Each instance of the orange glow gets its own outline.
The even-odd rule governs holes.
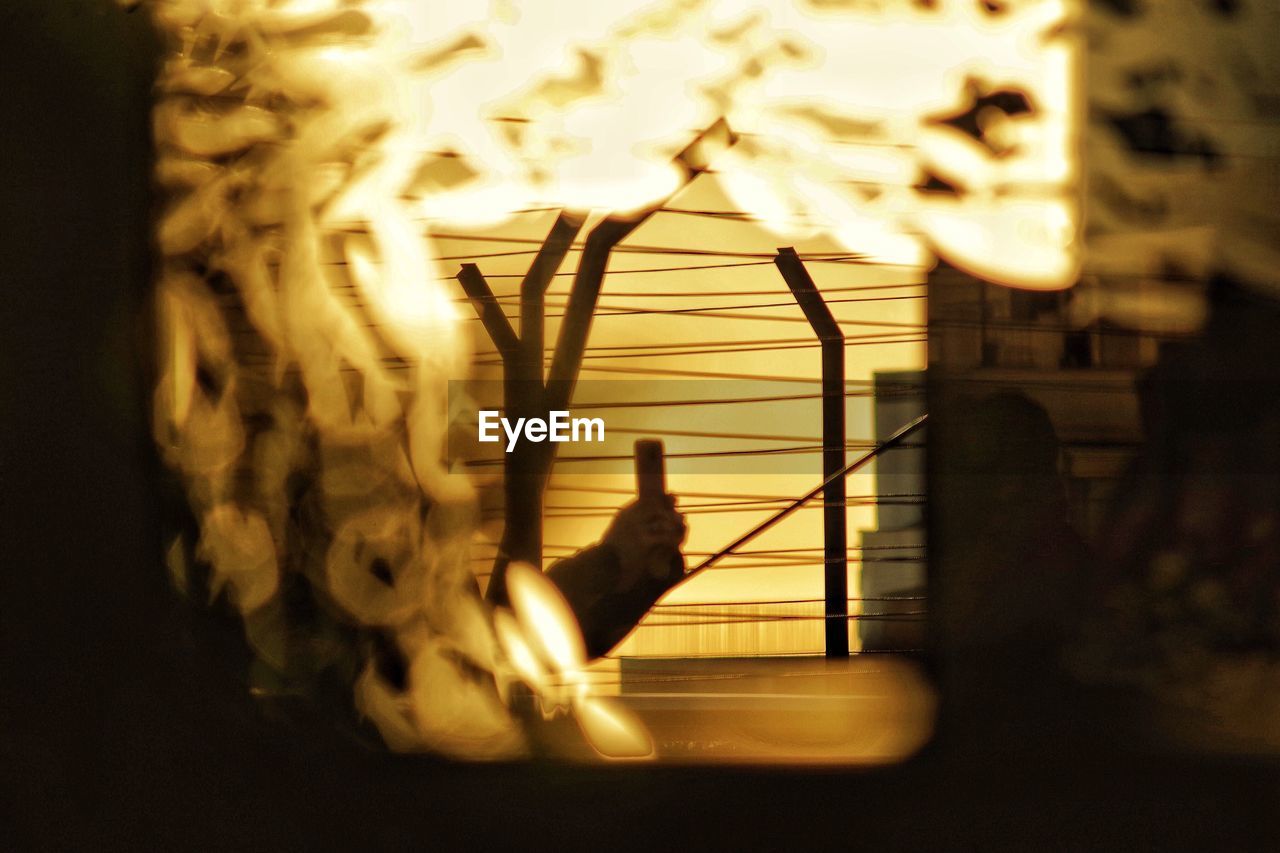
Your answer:
[[[585,647],[573,613],[556,586],[540,571],[524,564],[515,564],[511,567],[509,583],[512,605],[525,631],[526,638],[543,663],[554,671],[569,676],[577,675],[586,663]]]
[[[782,244],[855,264],[814,269],[819,287],[914,287],[938,257],[1009,286],[1049,289],[1070,285],[1078,269],[1074,1],[1013,2],[994,12],[967,0],[932,4],[742,0],[467,4],[440,0],[153,0],[149,4],[171,50],[159,79],[154,124],[158,182],[170,200],[157,222],[159,372],[153,428],[166,463],[179,472],[201,534],[193,556],[211,566],[212,589],[247,614],[278,606],[284,578],[306,585],[330,618],[390,646],[399,667],[360,666],[356,702],[392,747],[487,759],[524,754],[530,746],[507,704],[512,683],[528,684],[546,716],[571,715],[598,756],[639,759],[660,753],[641,713],[595,689],[572,611],[537,566],[511,568],[512,612],[482,610],[472,572],[489,529],[475,519],[484,483],[449,456],[449,380],[466,378],[484,339],[456,305],[457,259],[480,254],[507,298],[529,262],[522,240],[539,242],[556,210],[580,212],[592,226],[609,215],[643,219],[609,272],[656,291],[647,268],[669,268],[669,250],[761,256]],[[787,295],[775,272],[764,263],[724,278],[675,269],[672,302],[620,303],[592,340],[610,345],[733,340],[695,315],[678,315],[680,293],[698,291],[728,309],[738,289]],[[889,338],[848,350],[850,379],[924,364],[922,292],[903,289],[904,299],[839,309],[841,321]],[[821,564],[808,559],[754,574],[714,573],[672,593],[671,602],[805,597],[818,585]],[[599,515],[548,517],[547,542],[584,546],[599,534],[631,478],[555,471],[552,490],[594,486],[612,490],[558,501]],[[672,474],[673,493],[798,494],[814,484],[809,472],[724,478],[697,472]],[[739,353],[711,368],[796,380],[816,377],[814,352]],[[691,523],[689,550],[710,552],[770,509],[698,516]],[[979,91],[1019,91],[1034,108],[1024,113],[978,112],[976,138],[939,120],[972,107]],[[752,644],[720,631],[722,654],[810,650],[819,622]],[[744,417],[776,434],[814,433],[817,421],[805,407]],[[779,549],[820,541],[818,514],[809,513],[759,543]],[[793,305],[750,325],[750,337],[806,337]],[[875,527],[874,507],[850,507],[850,530]],[[644,355],[620,369],[644,374],[675,363]],[[909,752],[925,727],[915,722],[888,755]],[[665,424],[643,413],[625,425],[636,434]],[[547,297],[563,304],[570,281],[562,272]],[[869,474],[850,480],[850,495],[874,493]],[[949,195],[919,191],[931,176],[955,188]],[[668,449],[706,450],[695,437],[681,436]],[[709,360],[686,359],[678,370],[708,369]],[[710,215],[695,227],[681,213]],[[851,416],[851,438],[867,426]]]
[[[639,718],[624,706],[609,698],[593,694],[585,669],[587,661],[583,639],[572,611],[558,589],[542,572],[524,564],[515,563],[509,569],[508,582],[515,620],[500,611],[498,615],[498,631],[513,667],[528,680],[542,698],[544,713],[552,715],[563,708],[570,709],[588,743],[601,757],[613,759],[638,759],[652,757],[654,753],[653,741]]]
[[[606,698],[587,697],[580,700],[577,706],[577,717],[580,726],[589,743],[603,757],[617,759],[640,759],[652,757],[655,751],[653,742],[640,719],[620,703]]]
[[[422,188],[421,209],[430,219],[475,227],[474,209],[496,224],[500,207],[510,214],[538,206],[635,211],[666,198],[678,185],[670,159],[700,129],[723,117],[740,141],[710,164],[734,205],[789,240],[827,232],[845,248],[896,263],[923,264],[930,251],[1000,283],[1033,288],[1061,288],[1073,283],[1078,264],[1077,154],[1075,4],[1061,0],[1008,4],[995,13],[974,2],[884,5],[723,0],[690,7],[652,2],[559,4],[555,15],[510,5],[498,20],[445,3],[418,3],[409,10],[413,44],[427,51],[452,51],[450,62],[434,65],[419,90],[424,110],[417,145],[437,156],[426,167],[452,170],[453,179]],[[967,106],[973,85],[1022,92],[1034,109],[1012,116],[989,107],[978,114],[985,144],[934,119]],[[958,184],[963,204],[921,196],[912,189],[927,168]]]

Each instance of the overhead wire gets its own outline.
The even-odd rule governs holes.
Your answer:
[[[593,360],[640,359],[656,356],[680,357],[812,348],[820,344],[807,338],[776,339],[763,342],[756,340],[697,345],[668,343],[650,347],[616,344],[587,347],[583,372],[774,381],[794,378],[720,371],[670,370],[632,366],[608,367],[589,363]],[[666,297],[699,299],[703,304],[685,308],[648,308],[636,305],[600,304],[596,317],[651,315],[668,316],[688,314],[700,318],[774,320],[808,322],[803,317],[733,313],[766,309],[798,307],[793,301],[710,305],[730,297],[787,295],[785,289],[771,290],[740,290],[717,293],[628,291],[625,296],[646,299]],[[655,252],[645,247],[618,247],[618,252],[739,258],[735,263],[653,267],[611,271],[607,274],[666,274],[771,265],[775,254],[666,249]],[[667,435],[795,442],[790,447],[668,453],[668,458],[713,458],[822,452],[823,444],[794,436],[758,437],[743,433],[700,434],[690,430],[668,430]],[[799,549],[789,551],[755,549],[726,558],[726,565],[715,567],[727,570],[789,568],[826,562],[821,550]],[[925,324],[884,321],[848,320],[847,325],[897,330],[849,336],[847,346],[923,343]],[[822,399],[820,394],[766,395],[674,401],[630,401],[612,404],[575,404],[575,409],[605,408],[618,409],[678,405],[722,405],[785,400]],[[852,286],[830,289],[830,294],[864,291],[898,291],[895,295],[828,299],[828,304],[860,304],[924,299],[922,283]],[[692,514],[720,512],[768,512],[792,499],[789,495],[689,504],[680,510]],[[663,614],[672,625],[685,626],[742,622],[742,614],[706,613],[690,607],[673,613],[659,607],[643,627],[664,627]],[[613,508],[551,504],[544,508],[547,518],[609,517]],[[845,501],[846,507],[921,503],[923,495],[854,496]],[[891,557],[904,551],[870,551],[854,546],[852,563],[899,560],[919,564],[921,556]],[[866,263],[859,256],[831,253],[825,256],[805,255],[803,259],[814,263]],[[630,461],[631,455],[560,456],[560,462]],[[850,396],[893,396],[895,389],[854,390]],[[516,307],[518,295],[492,297],[500,307]],[[774,614],[755,613],[746,617],[752,623],[775,621]],[[481,355],[478,366],[496,366],[496,352]],[[570,546],[547,545],[547,552],[566,554],[576,550]],[[486,276],[495,279],[522,279],[522,274],[501,272]],[[822,620],[828,617],[775,614],[782,619]],[[569,488],[558,490],[605,494],[630,492]],[[568,304],[556,300],[543,306],[561,312]],[[652,430],[621,428],[624,433],[653,434]],[[860,448],[867,443],[850,442],[849,448]],[[545,314],[546,319],[562,318],[563,314]],[[751,602],[726,602],[720,606],[732,606]],[[432,235],[445,241],[456,235]],[[670,211],[693,215],[710,212]],[[491,253],[494,258],[518,253]],[[574,273],[558,272],[556,276],[567,277]],[[920,600],[916,597],[889,600]],[[466,257],[479,259],[483,253]]]

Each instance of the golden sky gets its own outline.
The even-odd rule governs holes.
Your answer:
[[[611,209],[662,207],[622,244],[610,263],[580,382],[579,401],[596,380],[655,382],[663,394],[699,398],[697,377],[742,377],[815,391],[820,355],[808,326],[770,258],[779,246],[795,246],[847,334],[846,371],[849,382],[868,381],[876,371],[924,368],[924,281],[936,255],[994,280],[1035,288],[1066,286],[1076,273],[1075,42],[1054,30],[1076,7],[1059,1],[1012,3],[992,14],[979,3],[943,2],[930,11],[909,3],[727,2],[582,4],[579,15],[557,3],[555,15],[501,2],[483,14],[454,11],[416,21],[415,37],[440,49],[439,70],[422,82],[425,111],[416,144],[441,156],[426,167],[430,189],[420,200],[439,279],[447,284],[473,341],[479,378],[499,378],[494,349],[451,278],[467,257],[475,260],[500,297],[510,297],[559,207],[598,210],[588,227]],[[670,454],[819,444],[820,404],[794,401],[734,406],[656,407],[609,414],[610,453],[625,454],[636,437],[662,436]],[[703,466],[673,464],[668,486],[688,513],[690,564],[723,546],[782,505],[778,501],[744,508],[724,504],[802,494],[822,479],[816,450],[765,473],[736,473],[721,459]],[[546,497],[547,561],[593,542],[635,487],[629,467],[588,475],[582,463],[560,462]],[[794,556],[730,560],[672,592],[669,602],[767,601],[822,598],[820,550]],[[720,116],[727,119],[739,142],[713,159],[709,171],[681,189],[669,165],[672,155]],[[1031,115],[980,114],[984,141],[930,122],[930,117],[965,110],[977,91],[1024,91],[1035,108]],[[820,502],[752,542],[747,551],[822,547]],[[571,252],[549,292],[547,341],[552,343],[578,254]],[[846,420],[850,443],[872,442],[872,412],[867,398],[850,397]],[[849,507],[850,544],[877,523],[874,506]],[[915,189],[931,173],[958,188],[955,196],[923,196]],[[849,478],[850,498],[876,494],[873,468]],[[492,548],[477,548],[476,569],[486,572]],[[678,435],[679,431],[722,433],[720,437]]]

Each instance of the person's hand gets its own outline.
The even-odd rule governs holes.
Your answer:
[[[663,495],[659,498],[633,502],[620,509],[604,535],[603,542],[613,548],[621,560],[622,570],[618,585],[619,590],[630,588],[646,577],[676,581],[683,575],[683,560],[679,552],[688,531],[683,515],[677,511],[675,496]],[[673,568],[673,558],[679,562]]]

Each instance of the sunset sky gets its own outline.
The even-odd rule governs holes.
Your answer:
[[[366,528],[414,528],[397,486],[410,484],[434,502],[470,504],[474,478],[483,504],[472,566],[483,584],[502,530],[498,446],[445,447],[469,414],[444,395],[448,380],[494,380],[502,374],[495,349],[456,277],[473,263],[514,320],[513,294],[559,212],[583,221],[578,247],[603,220],[638,224],[613,248],[571,409],[605,415],[609,440],[602,446],[562,448],[545,496],[544,564],[591,544],[634,491],[631,446],[641,436],[666,440],[671,488],[689,519],[687,555],[694,566],[821,481],[819,345],[773,262],[779,247],[794,247],[846,333],[848,455],[872,448],[871,377],[925,366],[925,277],[939,259],[989,282],[1045,291],[1069,286],[1079,274],[1077,3],[1059,0],[862,3],[819,0],[632,0],[543,4],[370,0],[356,11],[337,0],[299,0],[224,16],[195,1],[156,6],[158,18],[182,36],[160,82],[178,94],[156,104],[159,180],[187,187],[159,220],[156,243],[170,266],[159,290],[171,339],[163,347],[157,428],[172,463],[207,476],[210,502],[227,495],[234,463],[245,461],[242,414],[263,401],[207,393],[197,380],[199,359],[226,361],[230,338],[217,298],[190,268],[207,251],[240,291],[231,298],[262,384],[278,387],[294,363],[306,392],[306,418],[326,437],[325,494],[351,542]],[[668,647],[670,653],[817,651],[821,634],[821,503],[813,503],[669,596],[672,603],[771,603],[799,607],[771,625],[790,639],[716,627],[715,648]],[[210,511],[209,537],[254,552],[266,592],[276,580],[273,552],[288,515],[278,488],[263,488],[268,518]],[[388,584],[365,572],[362,549],[325,562],[360,595],[416,607],[409,585]],[[849,479],[849,545],[876,524],[874,467]],[[264,440],[262,482],[287,478],[295,423],[281,415],[281,433]],[[555,341],[580,249],[566,257],[548,292],[546,342]],[[502,396],[473,383],[474,402],[492,409]],[[344,463],[354,447],[370,454],[365,464]],[[444,533],[465,540],[472,531],[460,523]]]
[[[936,255],[988,278],[1027,287],[1064,287],[1076,271],[1074,41],[1054,31],[1076,8],[1067,2],[1021,2],[990,13],[977,3],[943,3],[931,12],[913,4],[726,2],[682,6],[658,3],[543,17],[510,12],[476,22],[454,11],[417,22],[416,36],[452,51],[421,89],[430,104],[420,131],[423,145],[438,151],[436,191],[421,200],[439,279],[446,284],[472,337],[477,379],[501,376],[493,346],[453,279],[461,262],[476,262],[514,318],[518,281],[561,206],[596,211],[579,237],[609,211],[598,206],[612,199],[630,211],[662,206],[613,254],[575,400],[612,393],[599,380],[653,382],[634,393],[665,401],[731,396],[732,381],[766,382],[769,395],[816,392],[820,350],[771,258],[779,246],[795,246],[847,335],[846,368],[849,383],[867,382],[878,371],[924,368],[924,279]],[[630,466],[569,462],[573,455],[626,455],[638,436],[662,437],[670,454],[812,447],[804,453],[697,461],[671,459],[669,487],[688,513],[690,566],[821,481],[819,400],[715,406],[669,405],[607,412],[608,444],[562,448],[545,501],[547,562],[594,542],[635,488]],[[734,558],[672,592],[667,602],[741,602],[822,598],[821,552]],[[670,157],[718,118],[726,118],[738,141],[683,189],[671,183]],[[980,140],[932,120],[969,109],[979,94],[1000,89],[1025,92],[1032,113],[980,112]],[[751,543],[749,551],[822,547],[819,501]],[[850,460],[873,440],[870,399],[851,395],[846,413]],[[552,344],[577,259],[571,251],[548,295],[548,345]],[[492,517],[474,554],[477,572],[486,573],[501,526]],[[870,503],[849,508],[850,545],[877,521]],[[875,495],[874,468],[849,478],[850,499]],[[955,195],[922,194],[915,189],[933,175],[956,187]],[[455,39],[463,31],[477,33],[483,48]],[[815,649],[820,648],[820,623],[809,623]],[[856,563],[851,563],[851,595],[857,595]]]

